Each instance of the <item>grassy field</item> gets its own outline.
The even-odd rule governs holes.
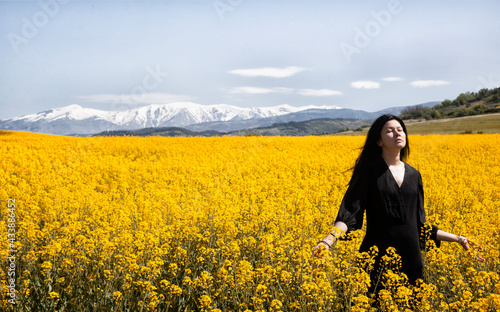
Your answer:
[[[500,114],[496,113],[497,114],[492,114],[462,117],[458,118],[451,118],[435,120],[409,120],[405,121],[409,134],[451,134],[474,133],[500,133]],[[369,127],[364,127],[363,131],[339,133],[338,135],[366,135]]]
[[[406,123],[410,133],[417,134],[445,134],[468,133],[500,133],[500,114],[489,114],[487,115],[469,116],[465,117],[437,120],[421,121],[411,120]]]

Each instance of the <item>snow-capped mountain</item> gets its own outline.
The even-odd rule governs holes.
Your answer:
[[[109,130],[130,130],[151,127],[183,127],[203,123],[269,118],[312,109],[322,109],[326,110],[341,109],[337,106],[310,106],[294,107],[286,104],[272,107],[263,107],[245,108],[223,104],[213,105],[202,105],[190,102],[179,102],[160,105],[156,104],[122,111],[106,111],[82,107],[76,104],[37,113],[0,121],[0,129],[7,130],[15,130],[64,135],[73,134],[87,135]]]

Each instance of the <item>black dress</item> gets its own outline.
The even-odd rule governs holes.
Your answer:
[[[347,191],[343,199],[336,221],[343,221],[347,226],[349,231],[360,229],[363,224],[363,216],[365,211],[367,221],[366,234],[360,248],[361,252],[368,251],[371,246],[377,246],[379,251],[378,261],[374,267],[377,268],[381,257],[388,247],[394,247],[402,260],[402,270],[407,276],[411,283],[422,276],[422,261],[420,240],[422,227],[426,221],[425,217],[423,185],[420,173],[405,162],[404,180],[399,187],[387,165],[381,156],[365,165],[357,176],[353,176]],[[436,240],[437,227],[433,225],[430,238]]]

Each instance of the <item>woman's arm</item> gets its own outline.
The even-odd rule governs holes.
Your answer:
[[[364,210],[366,206],[368,185],[369,172],[365,172],[357,174],[353,173],[347,190],[342,200],[334,225],[335,229],[333,230],[313,248],[312,253],[313,257],[318,257],[321,250],[321,245],[323,245],[328,251],[340,236],[344,233],[355,230],[360,229],[363,224]]]
[[[313,256],[316,256],[319,250],[320,245],[324,245],[325,246],[327,250],[335,243],[337,239],[342,233],[342,232],[346,233],[348,228],[345,223],[341,221],[337,221],[336,223],[335,221],[334,227],[339,229],[342,231],[332,231],[322,240],[313,248],[312,252]]]
[[[454,242],[458,243],[462,246],[465,251],[468,251],[471,247],[474,249],[478,248],[479,250],[483,249],[481,247],[466,237],[462,236],[460,236],[447,232],[440,230],[438,230],[436,234],[436,239],[442,241]],[[475,255],[475,258],[480,261],[484,263],[485,259],[479,255]]]

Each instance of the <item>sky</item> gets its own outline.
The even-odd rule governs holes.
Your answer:
[[[286,104],[294,106],[321,105],[376,111],[389,107],[410,105],[456,98],[460,93],[482,89],[500,87],[500,1],[437,1],[385,0],[381,1],[295,0],[279,1],[251,0],[118,1],[63,0],[17,1],[0,1],[0,120],[73,104],[104,110],[124,110],[151,104],[165,104],[175,102],[192,102],[203,105],[226,104],[242,107],[259,107]]]

